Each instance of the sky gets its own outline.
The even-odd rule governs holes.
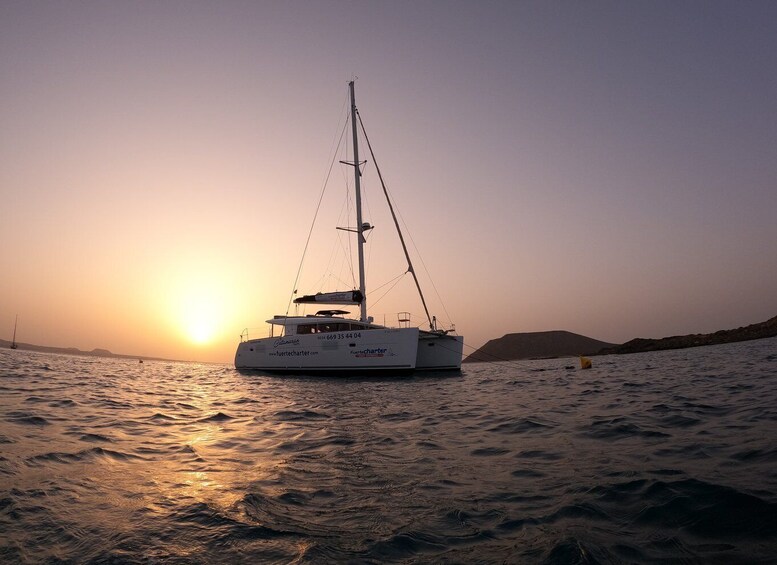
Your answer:
[[[267,318],[286,312],[322,187],[326,189],[297,286],[300,293],[354,286],[343,236],[334,227],[352,225],[349,169],[335,162],[346,155],[335,149],[344,124],[348,80],[356,79],[356,101],[383,174],[403,220],[432,311],[443,324],[453,323],[470,348],[512,332],[567,330],[609,342],[728,329],[769,319],[777,308],[777,2],[552,2],[396,1],[46,2],[5,0],[0,7],[0,338],[10,339],[17,313],[20,342],[147,356],[230,363],[244,327],[253,338],[264,334]],[[405,267],[374,173],[373,160],[362,146],[365,169],[365,220],[375,225],[368,247],[367,292],[375,320],[394,324],[400,310],[424,318],[408,274],[384,295]]]

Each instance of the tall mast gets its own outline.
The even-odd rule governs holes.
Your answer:
[[[353,152],[355,181],[356,219],[357,225],[356,229],[358,246],[359,276],[359,289],[362,295],[362,301],[360,305],[360,320],[367,323],[367,307],[364,262],[364,227],[362,219],[362,210],[360,180],[360,168],[358,148],[357,121],[355,99],[354,81],[349,82],[351,105],[351,117],[353,141]]]

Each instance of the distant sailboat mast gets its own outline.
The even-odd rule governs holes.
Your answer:
[[[10,347],[12,349],[17,349],[18,347],[15,340],[16,336],[17,327],[18,321],[18,313],[15,318],[14,332],[13,333],[12,343]]]

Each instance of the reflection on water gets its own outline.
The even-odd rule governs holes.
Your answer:
[[[431,561],[440,562],[641,562],[662,560],[768,562],[777,551],[777,384],[777,339],[730,345],[642,355],[595,358],[593,370],[577,371],[564,359],[466,367],[461,375],[391,378],[313,378],[242,374],[225,366],[115,360],[0,351],[0,562],[343,562]]]

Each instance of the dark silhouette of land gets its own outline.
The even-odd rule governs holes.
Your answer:
[[[83,351],[76,348],[66,348],[43,346],[24,343],[17,343],[19,350],[72,355],[129,359],[138,359],[160,361],[175,361],[177,360],[134,355],[116,354],[104,349],[94,349],[91,351]],[[0,348],[4,349],[10,347],[11,342],[0,339]]]
[[[655,339],[636,338],[620,345],[608,343],[565,331],[555,331],[507,334],[500,338],[491,340],[482,347],[464,359],[463,363],[523,359],[529,359],[616,354],[626,354],[722,344],[774,337],[777,336],[777,316],[767,321],[733,329],[706,334],[693,334]]]
[[[695,334],[667,337],[659,339],[649,339],[637,338],[620,345],[603,348],[596,354],[600,355],[611,354],[624,354],[644,352],[722,344],[774,337],[777,336],[777,316],[766,321],[730,330],[722,330],[708,334]]]
[[[614,344],[597,340],[584,336],[566,331],[548,331],[544,332],[517,333],[507,334],[500,338],[491,340],[482,347],[464,359],[463,363],[474,362],[485,362],[505,360],[566,357],[582,355],[591,355],[606,347],[612,347]]]

